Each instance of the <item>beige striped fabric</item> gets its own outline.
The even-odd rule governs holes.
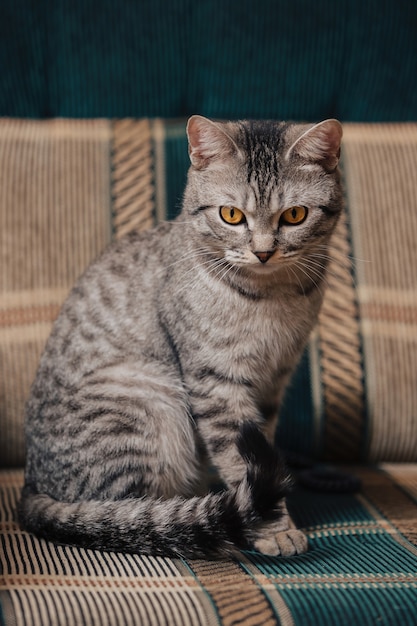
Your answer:
[[[399,461],[417,460],[417,174],[417,124],[387,125],[351,125],[345,126],[344,152],[346,177],[354,253],[356,257],[357,295],[359,303],[360,325],[363,342],[368,425],[368,445],[367,456],[371,461],[384,460]]]
[[[110,186],[108,157],[111,134],[110,124],[106,121],[74,121],[56,120],[45,122],[2,119],[0,123],[0,407],[1,425],[0,454],[1,464],[22,465],[24,452],[23,431],[23,415],[24,405],[42,348],[63,300],[76,278],[110,239]]]
[[[150,126],[148,120],[66,120],[38,121],[2,119],[0,123],[0,416],[1,420],[0,463],[5,466],[22,465],[24,455],[23,424],[24,405],[42,349],[63,301],[77,277],[110,240],[113,233],[117,238],[134,229],[145,229],[154,223],[152,148]]]
[[[112,179],[113,217],[113,225],[116,237],[118,238],[133,230],[144,230],[154,225],[155,219],[154,203],[153,160],[151,134],[151,128],[149,120],[122,119],[113,122]]]

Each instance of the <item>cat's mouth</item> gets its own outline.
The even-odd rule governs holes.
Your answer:
[[[246,270],[253,274],[260,275],[266,275],[278,272],[289,265],[294,263],[294,257],[298,255],[295,251],[287,254],[282,254],[278,249],[264,254],[260,253],[247,252],[246,254],[232,255],[226,255],[225,257],[228,262],[232,265]]]
[[[264,263],[259,262],[249,263],[245,265],[250,271],[260,275],[270,274],[277,271],[281,267],[281,263],[277,262],[269,261]]]
[[[259,261],[255,257],[252,259],[247,259],[233,262],[233,264],[238,267],[246,270],[252,274],[261,275],[267,275],[278,271],[283,266],[280,257],[275,258],[277,259],[271,258],[264,262]]]

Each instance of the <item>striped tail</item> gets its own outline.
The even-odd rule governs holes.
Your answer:
[[[237,443],[239,451],[247,466],[246,476],[236,488],[189,499],[178,497],[166,500],[149,497],[127,499],[116,501],[84,501],[73,503],[59,502],[47,495],[31,493],[24,489],[19,506],[19,519],[24,529],[48,540],[60,543],[95,549],[189,558],[218,558],[228,556],[253,545],[267,525],[281,520],[283,499],[289,490],[291,482],[283,463],[275,451],[255,425],[249,424],[242,427]]]

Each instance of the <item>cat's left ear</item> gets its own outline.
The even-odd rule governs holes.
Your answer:
[[[289,158],[295,154],[308,161],[320,163],[328,173],[335,170],[339,162],[341,141],[343,133],[342,127],[339,121],[335,119],[329,119],[319,123],[303,132],[294,142],[289,149],[286,156]]]
[[[188,120],[187,127],[187,133],[189,145],[189,154],[192,165],[197,169],[202,169],[212,164],[221,163],[226,158],[238,150],[232,138],[222,129],[222,124],[213,122],[206,118],[198,115],[194,115]]]

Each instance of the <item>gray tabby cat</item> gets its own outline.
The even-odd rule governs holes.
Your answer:
[[[272,447],[279,406],[286,386],[315,323],[322,300],[329,240],[343,206],[338,165],[342,132],[340,122],[330,119],[314,126],[263,121],[215,123],[201,116],[192,116],[187,127],[191,163],[180,216],[145,233],[134,233],[112,244],[84,273],[64,304],[45,349],[26,410],[27,466],[19,514],[24,528],[50,540],[101,549],[193,557],[223,556],[251,546],[269,555],[293,555],[307,550],[307,538],[293,526],[284,503],[290,479]],[[218,493],[207,492],[204,478],[209,462],[217,468],[226,488]]]

